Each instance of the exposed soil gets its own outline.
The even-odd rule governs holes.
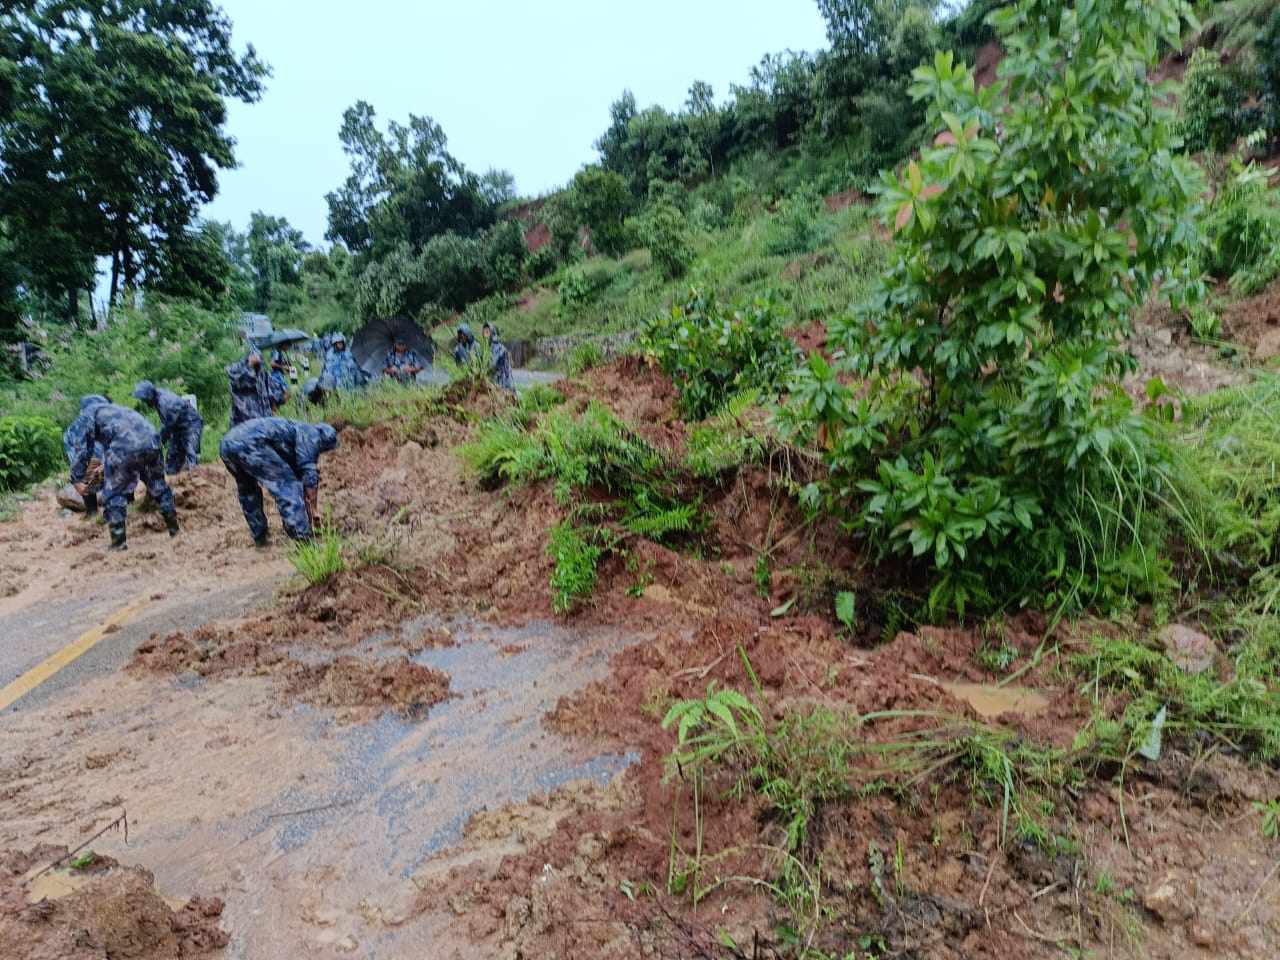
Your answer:
[[[137,867],[122,867],[110,858],[96,857],[88,870],[48,872],[36,877],[40,867],[68,853],[66,848],[40,846],[29,851],[0,851],[0,943],[5,944],[5,957],[11,960],[156,960],[207,955],[228,945],[229,938],[219,925],[224,903],[216,898],[194,897],[175,907],[156,894],[152,873]]]
[[[1280,281],[1276,281],[1259,294],[1233,303],[1224,310],[1222,318],[1225,339],[1246,347],[1252,360],[1260,364],[1270,365],[1280,353]]]
[[[1159,377],[1170,390],[1195,395],[1248,382],[1252,378],[1249,370],[1230,354],[1224,356],[1222,350],[1197,342],[1191,335],[1189,323],[1183,314],[1156,300],[1138,312],[1128,345],[1130,352],[1138,360],[1139,370],[1126,384],[1132,394],[1142,402],[1146,402],[1146,383],[1150,378]],[[1234,340],[1242,325],[1236,325],[1224,317],[1227,339]]]

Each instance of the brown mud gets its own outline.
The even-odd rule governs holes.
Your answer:
[[[206,956],[228,945],[229,937],[219,926],[224,904],[219,899],[196,896],[177,904],[162,899],[155,889],[152,873],[137,867],[123,867],[108,857],[92,857],[92,865],[80,870],[64,868],[41,873],[40,867],[66,855],[66,848],[40,846],[29,851],[0,851],[0,944],[5,944],[5,960],[169,960],[173,958]]]

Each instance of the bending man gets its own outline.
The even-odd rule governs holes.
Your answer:
[[[286,533],[295,541],[310,541],[317,514],[318,489],[320,482],[318,463],[320,455],[336,448],[338,439],[335,429],[326,423],[316,425],[273,417],[251,421],[232,428],[222,439],[220,453],[226,467],[236,481],[238,497],[255,545],[262,548],[268,541],[268,526],[263,506],[262,487],[266,488],[275,501]]]
[[[95,407],[111,403],[107,397],[100,395],[88,395],[81,398],[79,414],[63,434],[64,453],[70,466],[74,466],[78,453],[86,439],[92,434],[93,427],[92,412]],[[98,508],[98,497],[103,485],[105,453],[100,444],[94,444],[91,458],[82,481],[85,487],[82,497],[85,507],[86,518],[95,518]]]
[[[86,472],[96,445],[102,446],[105,471],[104,490],[104,512],[111,535],[110,550],[127,550],[126,537],[127,501],[139,480],[143,481],[151,498],[158,504],[171,537],[179,532],[173,493],[165,481],[159,434],[141,414],[111,403],[94,403],[87,412],[89,418],[87,428],[74,441],[71,480],[82,497],[90,497],[90,488],[86,481]]]
[[[167,389],[157,387],[150,381],[145,380],[138,383],[133,392],[133,397],[149,405],[158,412],[161,424],[160,438],[166,452],[165,470],[171,475],[195,468],[199,462],[201,440],[204,427],[203,420],[193,405]]]

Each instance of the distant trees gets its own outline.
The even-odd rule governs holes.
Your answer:
[[[12,249],[21,288],[44,300],[59,299],[65,318],[78,319],[80,293],[93,287],[98,257],[110,260],[112,299],[125,287],[186,287],[204,282],[199,251],[203,239],[195,223],[200,207],[217,193],[217,171],[234,165],[233,143],[225,129],[227,98],[251,102],[259,98],[268,69],[251,47],[242,55],[231,49],[231,23],[217,3],[206,0],[11,0],[0,14],[0,217],[9,236],[22,238]]]
[[[943,47],[971,51],[992,36],[982,19],[1001,0],[976,0],[956,15],[940,15],[951,7],[936,0],[815,0],[827,24],[830,49],[814,53],[787,51],[765,55],[751,71],[747,84],[732,86],[727,101],[717,104],[711,86],[695,81],[683,109],[673,113],[657,106],[641,109],[629,90],[610,106],[610,123],[596,143],[603,169],[622,175],[637,201],[649,198],[654,182],[674,182],[690,186],[724,171],[731,162],[756,153],[802,148],[825,154],[835,150],[847,157],[848,176],[868,177],[905,156],[917,140],[924,109],[908,95],[911,71]]]
[[[347,181],[326,197],[329,207],[328,239],[342,242],[356,258],[355,308],[363,317],[388,316],[418,317],[431,307],[458,309],[493,292],[511,288],[521,280],[527,251],[519,223],[498,223],[499,208],[515,199],[514,177],[499,169],[476,175],[448,152],[445,131],[429,117],[411,115],[407,124],[390,121],[385,132],[378,128],[375,108],[362,100],[345,111],[339,137],[352,165]]]

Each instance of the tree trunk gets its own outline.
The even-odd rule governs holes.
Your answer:
[[[118,250],[113,250],[112,255],[111,280],[110,284],[109,299],[106,308],[106,312],[109,313],[115,303],[119,290],[120,268],[120,254]]]
[[[67,290],[67,319],[76,326],[80,327],[79,306],[79,289],[72,287]]]

